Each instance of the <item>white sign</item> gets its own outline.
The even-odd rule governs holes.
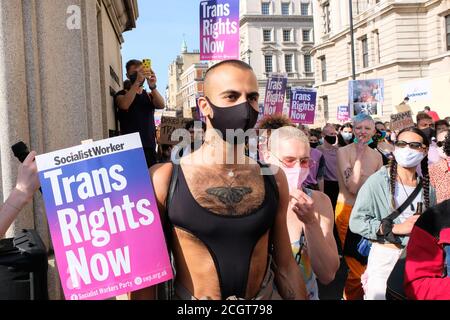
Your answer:
[[[416,80],[405,83],[402,86],[403,96],[409,98],[411,102],[430,100],[432,99],[431,92],[431,88],[432,84],[431,79],[419,79],[421,80]]]

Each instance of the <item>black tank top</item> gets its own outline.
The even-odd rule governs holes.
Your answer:
[[[278,207],[278,190],[273,176],[264,176],[265,192],[264,200],[260,206],[249,214],[236,216],[225,216],[216,214],[202,207],[194,198],[190,192],[181,167],[174,164],[173,170],[177,172],[176,177],[172,182],[171,189],[172,195],[170,195],[167,203],[169,222],[174,227],[178,228],[195,236],[208,248],[216,268],[220,284],[221,294],[223,299],[233,296],[243,298],[245,297],[252,254],[257,242],[273,227]]]

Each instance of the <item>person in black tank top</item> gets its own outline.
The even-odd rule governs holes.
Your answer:
[[[286,179],[282,172],[267,176],[261,176],[262,167],[244,154],[240,139],[231,138],[228,142],[222,134],[228,129],[241,129],[245,131],[254,127],[258,113],[258,86],[255,74],[245,62],[232,60],[222,62],[209,69],[205,77],[205,97],[199,99],[199,106],[206,119],[207,129],[203,146],[195,152],[183,157],[180,164],[160,164],[151,169],[153,184],[164,224],[169,248],[172,252],[176,271],[175,288],[176,296],[180,299],[271,299],[274,280],[283,299],[306,299],[305,285],[291,252],[286,223],[286,215],[289,198]],[[152,289],[132,293],[132,298],[152,298]],[[224,164],[217,159],[226,159],[227,152],[232,152],[234,162]]]

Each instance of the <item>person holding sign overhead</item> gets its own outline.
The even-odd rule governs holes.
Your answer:
[[[227,138],[224,133],[251,129],[255,126],[258,114],[258,83],[252,68],[246,63],[236,60],[228,60],[216,64],[207,71],[204,82],[205,96],[199,99],[199,105],[206,118],[207,129],[204,144],[200,149],[182,158],[180,164],[171,163],[154,166],[151,173],[159,208],[167,229],[167,236],[174,259],[176,272],[175,287],[176,298],[181,300],[214,299],[261,299],[268,300],[272,298],[274,279],[279,292],[284,299],[306,299],[305,283],[292,255],[286,223],[289,195],[287,180],[280,169],[276,175],[261,175],[263,168],[254,160],[244,155],[244,139]],[[133,292],[131,299],[153,299],[155,293],[154,288]],[[225,157],[230,156],[230,151],[234,161],[224,161]]]
[[[118,114],[122,135],[139,132],[141,138],[148,167],[156,164],[156,131],[154,121],[154,113],[155,109],[163,109],[165,106],[165,101],[157,89],[157,79],[155,74],[151,68],[144,68],[142,62],[138,60],[131,60],[126,64],[127,76],[131,83],[131,86],[128,91],[122,90],[116,94],[115,99],[119,110]],[[146,80],[151,91],[149,94],[143,87]]]

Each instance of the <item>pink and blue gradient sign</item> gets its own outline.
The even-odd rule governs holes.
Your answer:
[[[240,37],[239,34],[239,0],[210,0],[210,1],[200,1],[200,59],[204,61],[218,60],[240,59],[239,50]]]
[[[282,114],[284,105],[287,85],[287,74],[271,74],[267,81],[266,88],[264,103],[264,115]]]
[[[317,92],[315,89],[305,88],[297,87],[299,88],[292,88],[291,94],[290,107],[290,111],[289,115],[292,122],[297,124],[308,125],[314,124],[315,119]]]
[[[132,134],[91,143],[42,155],[36,158],[48,220],[60,278],[66,299],[71,300],[101,300],[124,294],[170,280],[173,276],[166,244],[151,181],[148,172],[139,134]]]

